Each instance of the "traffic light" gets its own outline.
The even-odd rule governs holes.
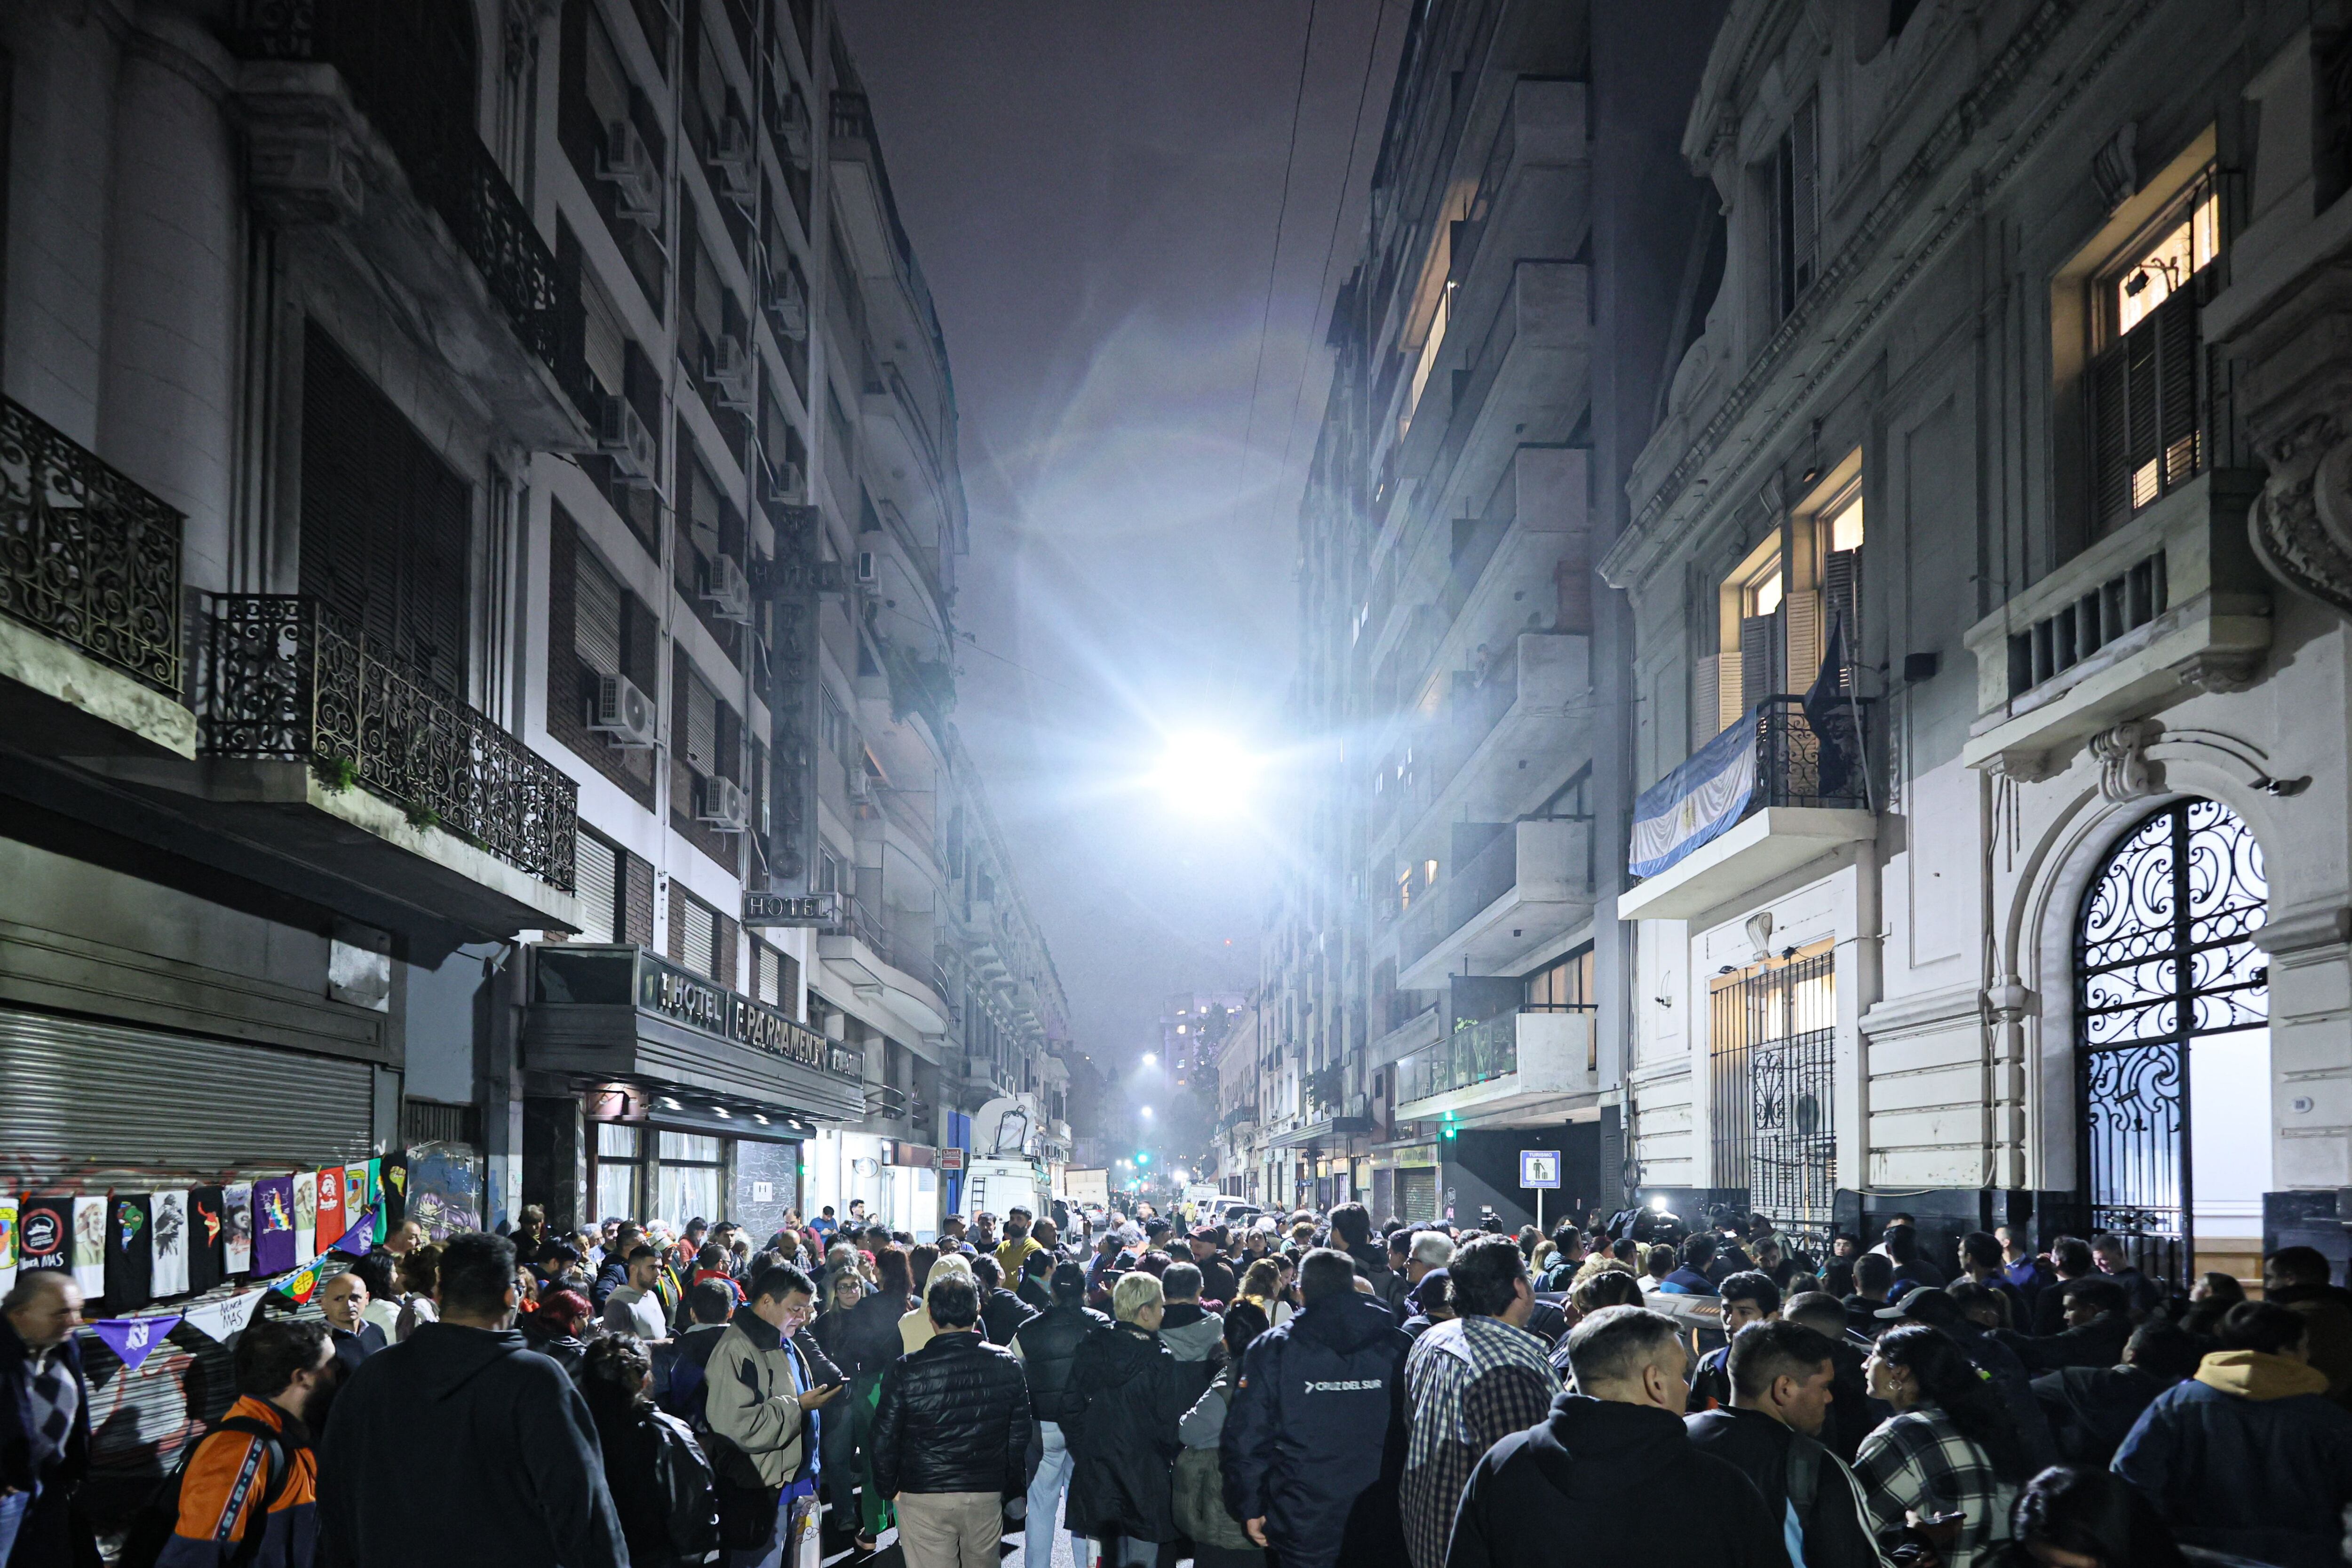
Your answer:
[[[1444,1112],[1441,1131],[1441,1138],[1446,1141],[1452,1141],[1457,1137],[1459,1130],[1452,1111]]]
[[[1146,1165],[1150,1163],[1150,1156],[1147,1151],[1139,1151],[1135,1160],[1138,1165]]]

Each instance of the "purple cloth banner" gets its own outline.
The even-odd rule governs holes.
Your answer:
[[[126,1368],[134,1373],[148,1356],[163,1342],[166,1336],[181,1321],[180,1313],[129,1319],[96,1321],[89,1325],[100,1339],[121,1358]]]

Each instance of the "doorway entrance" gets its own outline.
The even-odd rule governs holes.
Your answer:
[[[2244,1255],[2260,1256],[2262,1194],[2272,1183],[2267,962],[2252,939],[2267,916],[2267,882],[2261,847],[2244,821],[2219,802],[2190,798],[2146,817],[2117,844],[2084,898],[2076,930],[2077,1052],[2083,1192],[2091,1227],[2124,1237],[2143,1273],[2185,1289],[2200,1267],[2245,1273]]]

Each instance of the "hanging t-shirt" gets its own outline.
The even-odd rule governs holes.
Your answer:
[[[108,1194],[78,1194],[71,1203],[72,1224],[71,1261],[74,1278],[88,1298],[96,1299],[104,1295],[106,1280],[107,1233],[110,1219],[110,1205]]]
[[[316,1235],[316,1172],[305,1171],[293,1174],[293,1221],[295,1254],[298,1260],[305,1260],[316,1255],[320,1245]]]
[[[294,1183],[290,1175],[259,1180],[253,1184],[253,1242],[251,1266],[256,1274],[276,1274],[290,1270],[298,1261],[294,1225]]]
[[[17,1217],[19,1205],[17,1196],[12,1194],[0,1194],[0,1293],[13,1286],[17,1270],[16,1253]]]
[[[188,1289],[193,1292],[204,1292],[223,1282],[227,1273],[226,1263],[227,1225],[223,1188],[216,1186],[193,1188],[188,1194]]]
[[[222,1197],[226,1234],[225,1262],[227,1272],[233,1276],[250,1272],[253,1267],[253,1249],[255,1238],[253,1189],[251,1184],[235,1184],[224,1187]]]
[[[347,1226],[343,1173],[341,1167],[316,1172],[316,1213],[315,1225],[316,1250],[322,1251],[334,1246],[342,1237]]]
[[[116,1192],[110,1195],[106,1233],[104,1300],[109,1315],[118,1315],[147,1305],[152,1300],[152,1225],[150,1194]]]
[[[20,1206],[18,1226],[20,1268],[27,1269],[69,1268],[72,1194],[61,1193],[26,1194]]]
[[[166,1298],[184,1294],[189,1289],[187,1193],[184,1190],[166,1190],[152,1194],[151,1208],[152,1241],[152,1290],[156,1298]]]

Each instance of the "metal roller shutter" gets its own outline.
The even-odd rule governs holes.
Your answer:
[[[583,548],[575,552],[574,606],[574,643],[578,656],[602,675],[623,672],[623,599],[620,585],[603,564]]]
[[[286,1170],[352,1162],[373,1153],[373,1072],[367,1063],[0,1008],[0,1147],[11,1177],[51,1179],[84,1171],[134,1169],[145,1173],[209,1177],[233,1171]]]
[[[1398,1203],[1403,1219],[1410,1223],[1427,1223],[1438,1220],[1438,1173],[1435,1169],[1423,1167],[1400,1170],[1397,1173]]]
[[[589,942],[613,942],[616,937],[619,879],[619,850],[584,829],[577,831],[575,856],[575,888],[582,905],[582,926],[579,940]]]

